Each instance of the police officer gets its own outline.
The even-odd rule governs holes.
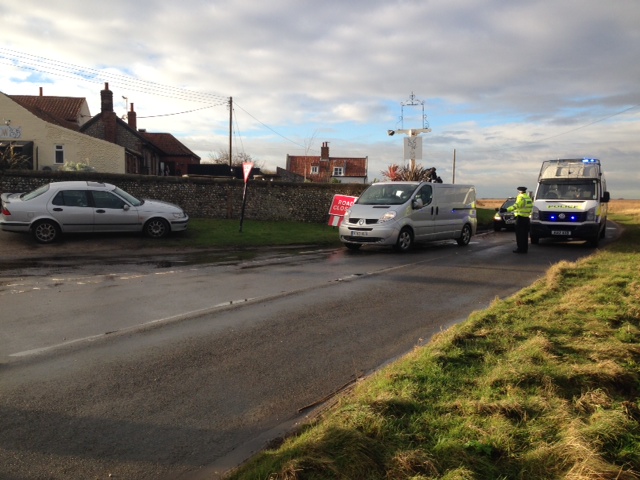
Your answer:
[[[506,211],[514,212],[515,220],[515,230],[517,246],[517,249],[512,251],[515,253],[528,253],[528,238],[530,226],[530,218],[532,211],[533,203],[531,198],[527,193],[527,187],[518,187],[517,190],[519,192],[515,202],[512,206],[508,207]]]

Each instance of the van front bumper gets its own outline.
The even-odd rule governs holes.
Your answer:
[[[558,238],[591,239],[598,235],[600,231],[600,226],[598,223],[592,222],[576,225],[578,224],[561,224],[555,223],[551,225],[531,222],[530,227],[530,236],[533,238]]]
[[[339,235],[340,239],[343,243],[358,244],[368,244],[395,245],[399,234],[399,229],[392,225],[385,226],[379,224],[374,227],[361,226],[355,225],[351,226],[347,224],[341,223],[339,227]]]

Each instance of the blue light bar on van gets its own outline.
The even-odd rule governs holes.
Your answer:
[[[594,158],[583,158],[582,162],[585,163],[599,163],[599,160]]]

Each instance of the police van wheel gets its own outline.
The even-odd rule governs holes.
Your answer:
[[[411,249],[413,242],[413,237],[412,233],[410,229],[405,227],[400,232],[395,246],[394,247],[397,251],[402,252],[406,252]]]
[[[465,246],[469,244],[472,234],[472,232],[471,227],[467,224],[465,224],[462,229],[461,235],[456,240],[459,246]]]

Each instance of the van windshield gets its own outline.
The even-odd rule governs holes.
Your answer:
[[[362,193],[356,202],[357,204],[366,205],[400,205],[405,203],[411,196],[417,187],[417,184],[373,184]]]
[[[540,185],[537,194],[536,198],[541,199],[556,200],[554,199],[565,200],[592,200],[596,199],[597,191],[595,183],[582,182],[584,183],[545,183]]]

